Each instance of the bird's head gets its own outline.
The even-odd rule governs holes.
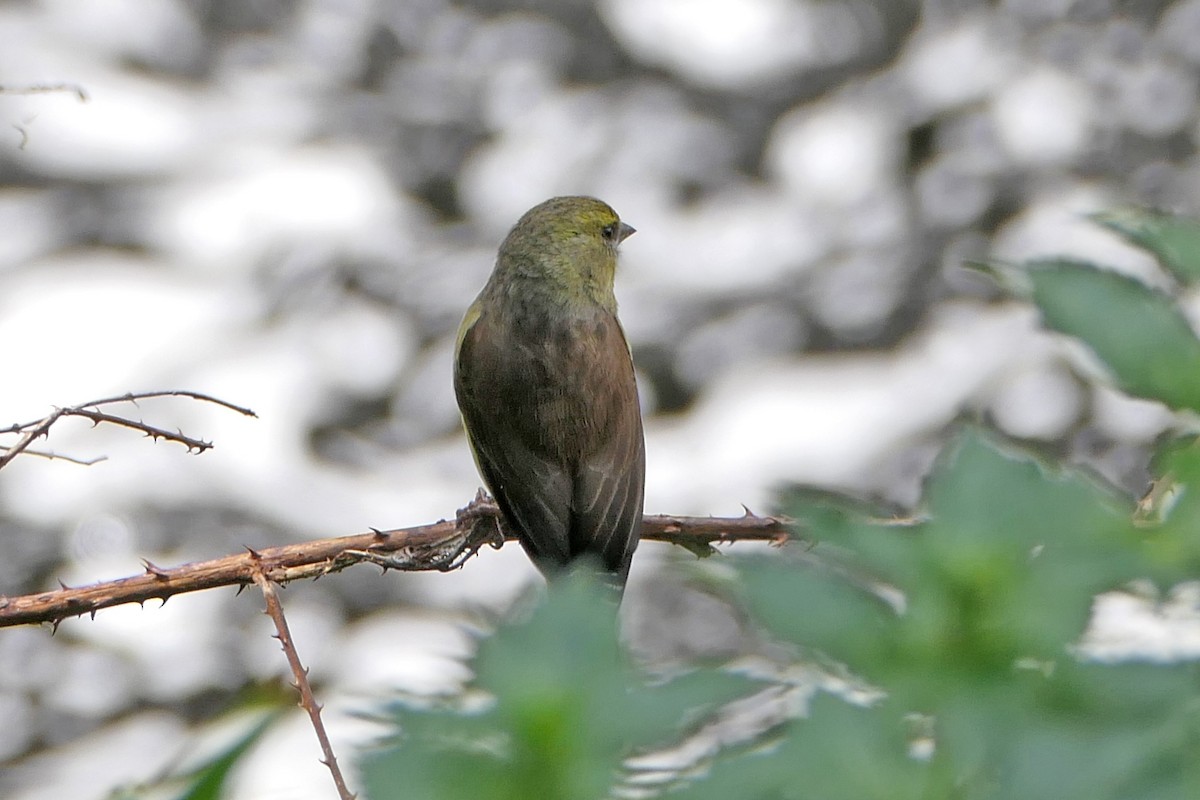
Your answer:
[[[508,277],[531,278],[570,295],[570,299],[587,299],[615,308],[613,285],[619,244],[636,230],[622,221],[611,207],[598,199],[582,196],[553,197],[527,211],[508,234],[499,251],[496,271]]]

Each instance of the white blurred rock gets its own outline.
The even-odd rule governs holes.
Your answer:
[[[899,62],[908,89],[926,113],[939,113],[958,106],[986,99],[1013,73],[1021,61],[1015,49],[1017,42],[1014,30],[994,14],[977,13],[966,15],[954,25],[946,27],[931,25],[920,28],[910,37]]]
[[[1050,440],[1064,436],[1078,419],[1083,409],[1084,392],[1078,382],[1065,370],[1064,365],[1051,362],[1029,364],[1004,377],[990,401],[990,410],[997,425],[1008,434],[1020,438]]]
[[[1092,422],[1109,436],[1117,440],[1138,443],[1148,442],[1175,423],[1175,415],[1159,402],[1129,396],[1112,387],[1097,385],[1092,389]]]
[[[731,89],[779,79],[800,71],[850,60],[860,51],[870,29],[869,21],[856,16],[856,9],[840,4],[787,0],[608,0],[600,5],[601,14],[620,41],[641,59],[674,70],[691,80],[709,86]]]
[[[1002,261],[1018,262],[1065,257],[1090,262],[1137,278],[1152,285],[1165,286],[1166,277],[1149,254],[1128,244],[1116,235],[1086,217],[1090,214],[1111,210],[1119,201],[1100,187],[1081,186],[1048,191],[1041,197],[1031,197],[1023,209],[1004,224],[993,237],[990,257]]]
[[[852,208],[873,194],[890,186],[898,179],[902,140],[896,127],[896,116],[878,105],[880,98],[859,97],[848,91],[834,101],[813,105],[803,105],[781,117],[772,131],[765,157],[768,171],[792,195],[810,202],[841,208]]]
[[[411,245],[410,232],[420,224],[421,213],[397,194],[381,163],[358,147],[315,147],[290,150],[269,147],[215,154],[206,168],[158,195],[148,219],[153,239],[185,264],[201,265],[205,270],[246,271],[273,248],[304,243],[359,255],[394,254]]]
[[[1001,140],[1012,158],[1025,165],[1040,166],[1072,161],[1083,153],[1092,136],[1094,107],[1092,93],[1084,82],[1061,71],[1038,65],[1005,85],[993,102],[993,117]]]
[[[14,791],[8,795],[8,800],[101,800],[112,797],[113,787],[140,785],[154,781],[169,771],[181,754],[187,739],[186,725],[177,715],[163,711],[136,711],[86,737],[35,754],[5,769]]]
[[[799,482],[858,490],[877,490],[874,472],[878,464],[914,438],[941,430],[986,387],[1031,357],[1041,357],[1054,340],[1037,329],[1034,310],[1016,305],[991,307],[962,302],[942,305],[925,327],[893,352],[811,357],[793,363],[755,364],[735,369],[713,383],[689,416],[676,421],[650,420],[647,429],[647,508],[674,508],[676,513],[734,514],[742,502],[757,510],[770,507],[780,483]]]

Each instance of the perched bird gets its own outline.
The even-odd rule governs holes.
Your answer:
[[[535,565],[550,578],[580,557],[590,557],[623,587],[638,540],[642,520],[645,462],[643,431],[631,353],[618,319],[614,285],[618,245],[634,231],[607,204],[587,196],[554,197],[527,211],[503,240],[491,277],[466,314],[458,332],[454,369],[455,393],[478,469],[507,521]]]

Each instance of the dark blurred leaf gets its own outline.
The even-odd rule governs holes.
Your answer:
[[[278,708],[267,712],[247,731],[214,757],[212,761],[198,769],[187,778],[188,786],[177,796],[177,800],[220,800],[224,793],[225,784],[231,771],[237,766],[245,754],[280,716]]]
[[[968,428],[945,450],[927,483],[928,520],[902,529],[869,518],[851,501],[841,505],[824,496],[794,497],[788,513],[807,522],[813,537],[846,550],[826,550],[824,565],[790,565],[781,558],[742,561],[742,590],[756,616],[778,635],[836,658],[889,694],[881,709],[860,714],[853,742],[864,764],[850,764],[851,754],[822,750],[837,740],[837,726],[851,724],[819,715],[790,727],[787,740],[775,753],[740,756],[714,770],[712,785],[696,784],[690,797],[715,797],[742,781],[753,788],[746,797],[902,797],[921,786],[958,787],[957,797],[1048,797],[1065,798],[1132,797],[1131,787],[1179,786],[1191,740],[1180,735],[1196,712],[1180,701],[1196,695],[1193,671],[1140,665],[1107,666],[1077,663],[1071,649],[1085,630],[1095,595],[1153,570],[1144,548],[1146,532],[1131,525],[1132,502],[1083,472],[1050,465]],[[889,776],[895,796],[858,775],[888,761],[886,742],[899,754],[897,716],[911,711],[935,721],[936,754],[928,763],[902,761]],[[879,598],[864,565],[888,576],[905,575],[895,586],[904,593],[906,609],[897,614]],[[821,731],[822,741],[803,740],[803,751],[818,756],[810,762],[796,748],[804,730]],[[898,570],[887,564],[893,557],[907,566]]]
[[[806,487],[797,487],[786,491],[783,500],[785,513],[798,523],[797,527],[817,543],[813,551],[817,557],[837,557],[850,552],[860,567],[886,581],[900,583],[917,576],[916,552],[909,541],[920,527],[912,519],[902,519],[898,509],[829,491]]]
[[[1197,735],[1196,674],[1194,665],[1101,664],[1069,664],[1046,685],[1053,692],[1024,723],[1001,764],[999,797],[1013,799],[1040,796],[1079,798],[1140,798],[1156,793],[1178,798],[1199,796],[1196,768],[1190,766],[1200,739]]]
[[[685,800],[845,800],[898,800],[945,796],[933,790],[935,777],[927,764],[909,757],[908,728],[898,719],[877,710],[860,708],[823,694],[813,700],[810,717],[790,723],[781,742],[773,748],[740,754],[718,761],[708,775],[674,794]]]
[[[1200,279],[1200,221],[1164,213],[1137,209],[1120,210],[1092,215],[1092,219],[1120,235],[1133,244],[1154,254],[1162,266],[1184,283],[1193,283]]]
[[[615,621],[616,608],[602,588],[583,577],[555,583],[528,622],[503,628],[481,644],[477,662],[476,698],[465,705],[430,710],[398,709],[395,715],[401,732],[394,748],[366,759],[362,770],[372,800],[403,797],[482,798],[598,798],[606,796],[621,774],[622,760],[637,748],[663,743],[704,712],[751,691],[755,685],[745,678],[703,670],[654,687],[627,664],[618,642]]]
[[[1160,449],[1154,461],[1153,467],[1157,475],[1152,500],[1156,505],[1152,515],[1141,520],[1146,528],[1146,550],[1153,560],[1156,577],[1165,582],[1173,582],[1195,577],[1200,570],[1200,442],[1193,435],[1166,442]]]
[[[1130,503],[1081,473],[1050,468],[1028,455],[1010,453],[978,431],[966,430],[946,449],[928,482],[927,499],[930,520],[905,528],[837,515],[830,526],[810,528],[815,538],[849,549],[850,555],[836,559],[826,550],[827,568],[790,566],[780,558],[751,561],[743,571],[744,591],[756,615],[788,640],[821,650],[873,681],[903,680],[939,693],[959,680],[974,682],[1009,674],[1018,658],[1060,659],[1084,630],[1095,593],[1118,586],[1142,569],[1141,536],[1129,524]],[[876,594],[886,586],[871,581],[876,574],[905,594],[906,610],[898,616]],[[824,499],[815,515],[793,503],[788,513],[811,522],[831,516]],[[912,698],[926,712],[931,699]],[[934,669],[946,671],[934,682],[927,679]]]
[[[981,432],[967,430],[945,451],[928,483],[927,500],[932,517],[922,544],[929,575],[913,592],[913,617],[927,614],[939,619],[947,610],[955,615],[938,646],[969,650],[980,659],[995,658],[996,667],[1006,670],[1016,657],[1055,659],[1065,655],[1065,646],[1081,634],[1095,593],[1118,586],[1143,569],[1140,536],[1131,528],[1129,502],[1081,472],[1047,466],[1029,455],[1010,452]]]
[[[1034,285],[1033,298],[1048,326],[1084,341],[1112,371],[1122,389],[1136,395],[1159,400],[1174,408],[1200,410],[1200,344],[1187,321],[1170,298],[1131,278],[1083,264],[1063,261],[1030,263],[1029,273]]]
[[[848,581],[845,577],[818,566],[791,566],[779,559],[762,558],[740,560],[744,596],[754,616],[785,639],[815,649],[851,666],[865,669],[878,663],[894,645],[898,631],[895,612],[878,597]]]

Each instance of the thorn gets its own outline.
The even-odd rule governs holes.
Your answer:
[[[93,608],[90,612],[90,619],[94,621],[96,617],[97,609]]]
[[[150,574],[161,580],[166,580],[170,578],[169,572],[158,566],[144,557],[141,560],[147,574]]]
[[[744,511],[744,518],[757,518],[757,515],[752,512],[745,503],[741,504]]]
[[[62,581],[62,579],[57,579],[58,584],[60,585],[61,589],[65,591],[69,591],[72,587],[69,586]]]
[[[56,634],[58,630],[60,624],[62,620],[60,619],[56,619],[52,621],[52,636]]]
[[[261,553],[248,545],[243,545],[248,552],[252,559],[257,560],[255,561],[261,560]]]
[[[386,539],[388,535],[383,531],[379,529],[373,527],[369,529],[371,530],[375,538],[380,539]]]

